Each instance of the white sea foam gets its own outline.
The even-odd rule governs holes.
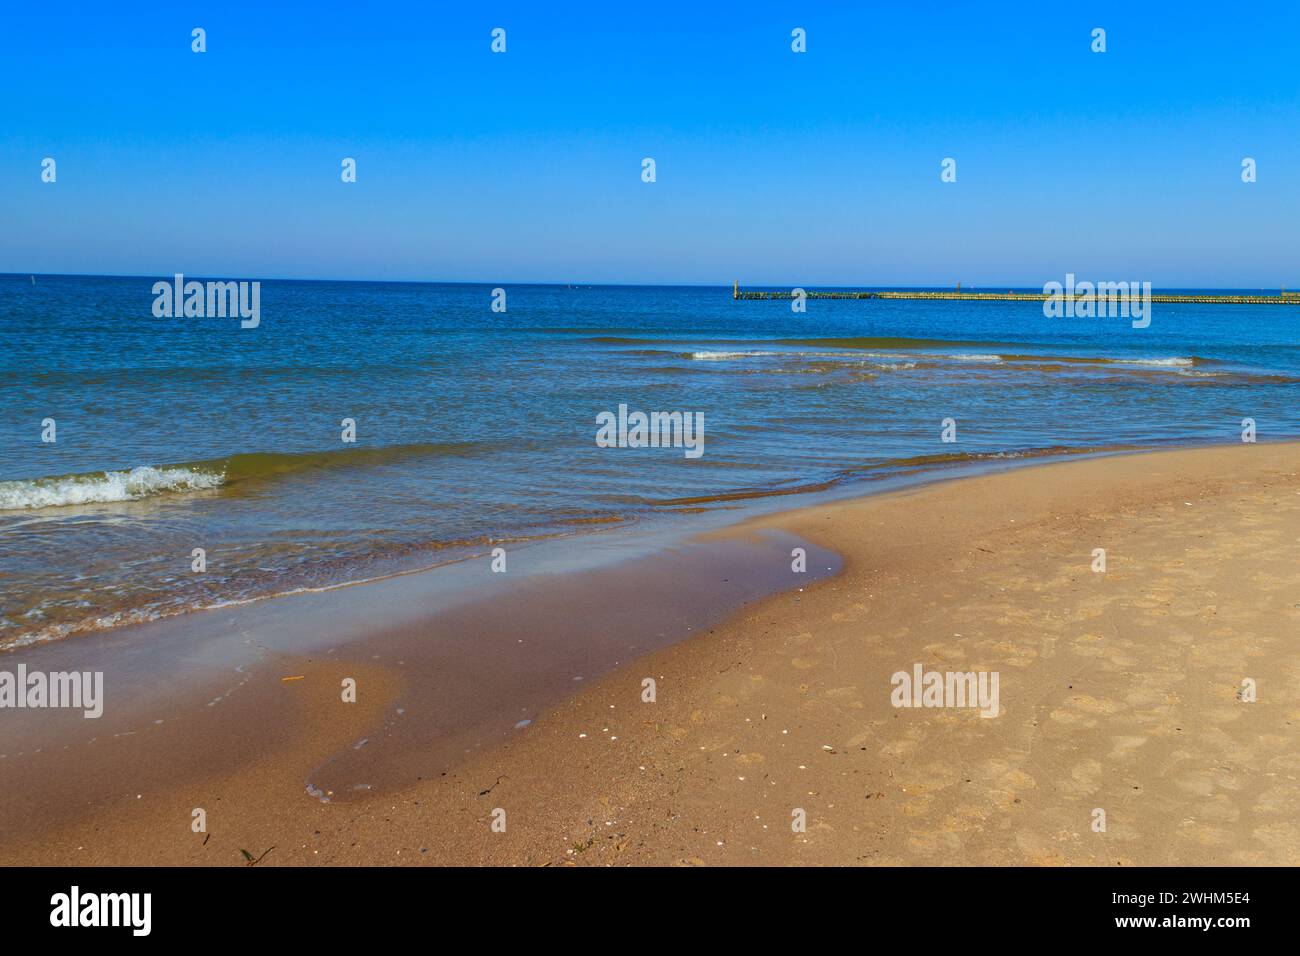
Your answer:
[[[107,472],[85,475],[0,482],[0,510],[16,510],[138,500],[163,493],[204,490],[219,487],[224,481],[223,476],[182,467],[164,467],[142,466],[128,470]]]
[[[749,357],[758,357],[778,355],[783,353],[764,351],[711,351],[706,350],[693,352],[690,357],[694,360],[725,360]]]
[[[1158,358],[1156,359],[1111,359],[1112,362],[1124,364],[1169,367],[1186,367],[1194,365],[1194,358]]]

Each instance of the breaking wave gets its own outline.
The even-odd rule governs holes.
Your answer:
[[[160,496],[214,490],[253,480],[266,480],[311,470],[381,465],[405,460],[471,453],[481,447],[479,443],[428,444],[424,443],[321,452],[293,453],[243,453],[215,459],[161,466],[145,465],[122,470],[112,470],[0,482],[0,511],[19,510],[134,501]]]
[[[75,505],[131,501],[167,493],[200,491],[218,487],[224,482],[224,476],[185,467],[164,467],[142,466],[127,470],[49,478],[0,482],[0,510],[15,510]]]

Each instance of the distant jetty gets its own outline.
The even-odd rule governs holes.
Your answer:
[[[858,291],[822,291],[804,290],[804,296],[809,299],[864,299],[1040,302],[1062,298],[1061,294],[1010,291],[1004,292],[937,291],[902,290]],[[1269,305],[1285,305],[1300,306],[1300,293],[1282,291],[1275,295],[1216,295],[1151,293],[1150,302],[1161,303]],[[733,300],[795,299],[794,291],[740,291],[737,281],[733,288]],[[1141,298],[1137,293],[1121,293],[1117,294],[1093,293],[1093,296],[1065,294],[1064,299],[1101,298]]]

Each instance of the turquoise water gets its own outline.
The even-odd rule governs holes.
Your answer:
[[[965,461],[996,461],[1115,448],[1240,441],[1243,417],[1256,419],[1260,442],[1300,435],[1300,306],[1153,305],[1151,327],[1135,330],[1128,319],[1047,319],[1037,303],[812,300],[801,315],[786,301],[732,301],[730,288],[506,286],[506,312],[493,312],[492,287],[475,285],[264,281],[259,327],[243,330],[237,318],[155,318],[152,285],[160,278],[0,277],[0,646],[61,637],[201,607],[353,581],[485,552],[496,544],[647,522],[692,525],[703,511],[739,511],[755,501],[902,474],[931,475]],[[703,455],[689,458],[682,448],[598,448],[596,416],[624,404],[634,411],[704,413]],[[944,418],[955,419],[957,442],[940,441]],[[206,571],[191,571],[193,548],[206,550]],[[355,420],[355,443],[341,441],[343,419]],[[56,442],[42,442],[45,419],[54,419]]]

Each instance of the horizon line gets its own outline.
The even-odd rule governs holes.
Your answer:
[[[494,280],[394,279],[285,276],[269,276],[252,279],[235,280],[231,277],[198,273],[189,276],[205,279],[222,279],[226,281],[251,281],[356,284],[389,284],[503,287],[518,286],[613,288],[664,288],[721,289],[730,291],[736,279],[721,284],[669,282],[633,282]],[[802,285],[759,283],[741,286],[742,289],[759,290],[801,288],[812,291],[816,288],[843,290],[859,289],[868,290],[951,290],[959,287],[962,291],[1038,289],[1039,285],[1019,285],[1003,283],[969,284],[963,281],[959,284],[881,284],[863,283],[847,285],[836,284]],[[20,272],[0,272],[0,277],[26,277],[90,279],[133,279],[161,281],[159,273],[52,273],[24,271]],[[1253,286],[1152,286],[1153,291],[1157,288],[1208,291],[1237,291],[1258,289],[1264,291],[1294,289],[1300,292],[1300,280],[1295,285]]]

